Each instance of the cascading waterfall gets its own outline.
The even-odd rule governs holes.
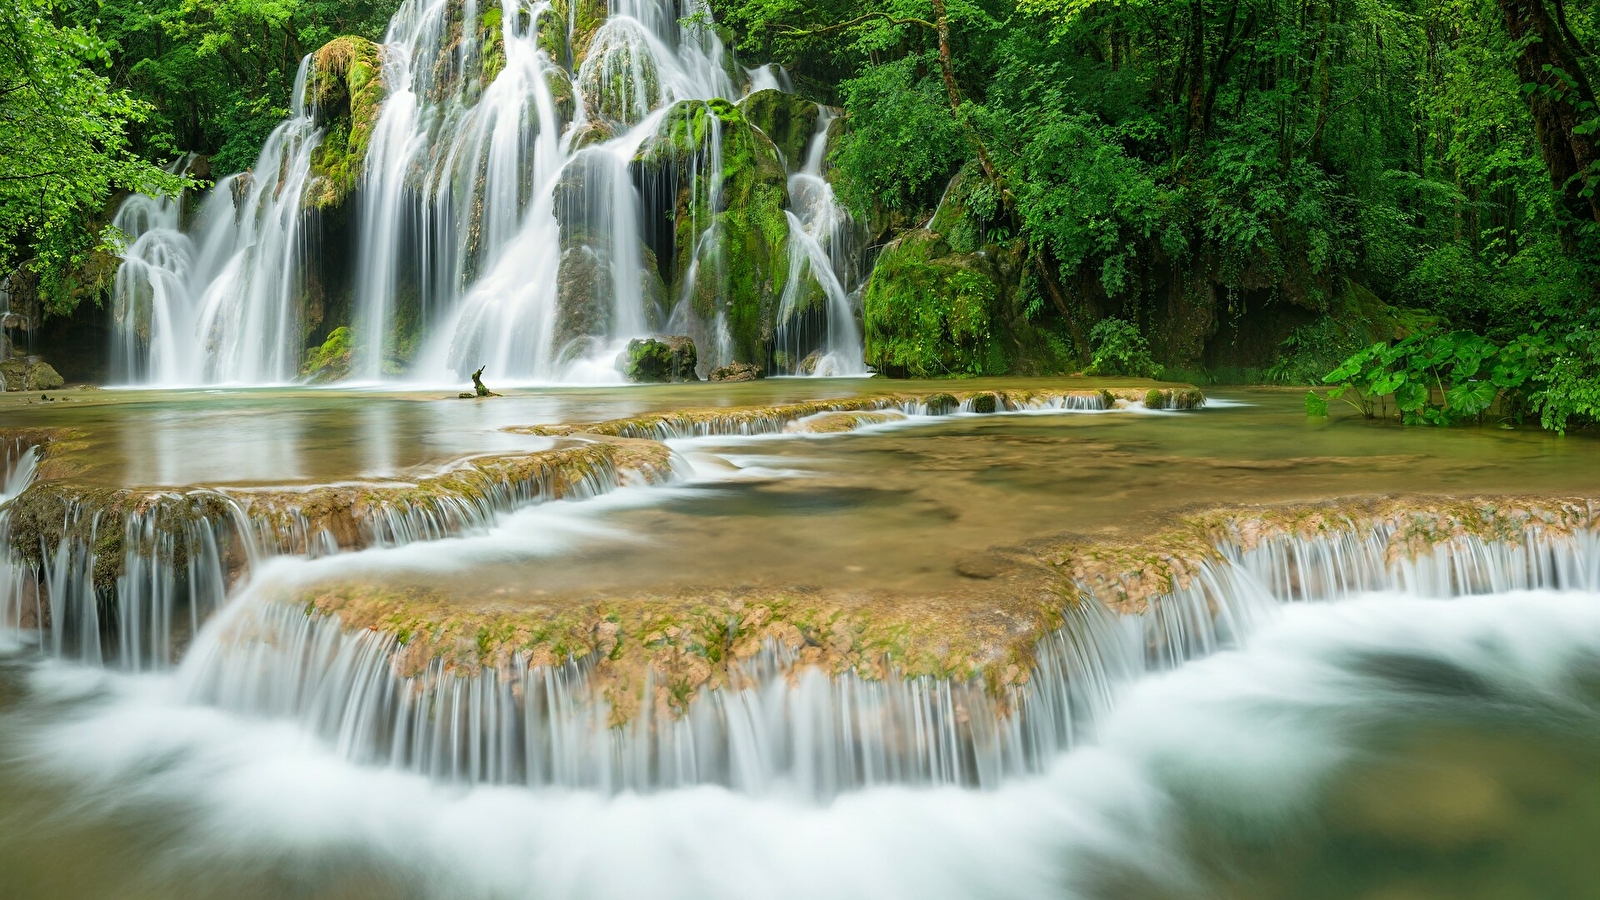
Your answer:
[[[824,177],[828,135],[834,113],[821,105],[803,164],[788,177],[792,208],[788,215],[791,225],[789,277],[783,291],[779,317],[779,345],[802,373],[830,376],[864,374],[862,331],[858,324],[863,278],[859,268],[861,249],[855,224],[836,198],[831,184]],[[821,290],[823,304],[807,303],[806,294]],[[803,356],[807,347],[816,348],[812,357]],[[821,336],[811,334],[820,324]]]
[[[297,311],[302,295],[301,261],[307,246],[301,203],[311,177],[311,157],[321,137],[308,91],[312,73],[311,56],[302,61],[294,82],[292,116],[270,134],[252,172],[221,179],[208,195],[187,233],[182,229],[182,199],[133,196],[120,208],[112,225],[130,239],[115,284],[113,309],[118,333],[113,346],[115,376],[126,381],[170,385],[210,383],[270,384],[290,381],[298,374],[300,327]]]
[[[400,675],[401,646],[395,636],[372,630],[348,632],[335,616],[311,616],[260,591],[234,605],[184,663],[182,678],[191,699],[250,714],[292,718],[355,761],[408,768],[444,780],[642,791],[709,783],[755,793],[779,792],[824,799],[858,787],[889,783],[995,786],[1008,777],[1038,771],[1096,727],[1122,687],[1146,671],[1162,671],[1237,645],[1282,603],[1335,600],[1353,590],[1385,588],[1438,598],[1521,589],[1600,590],[1600,533],[1589,530],[1554,536],[1532,527],[1516,543],[1496,543],[1465,534],[1393,562],[1377,550],[1390,536],[1381,528],[1365,534],[1352,530],[1317,539],[1275,539],[1247,552],[1225,546],[1222,560],[1200,564],[1186,587],[1153,600],[1143,615],[1119,616],[1088,596],[1065,609],[1065,625],[1041,639],[1028,683],[994,693],[982,683],[929,678],[834,676],[796,665],[795,656],[772,644],[739,668],[724,689],[702,689],[679,719],[654,713],[648,700],[627,724],[616,726],[583,661],[538,667],[515,655],[508,666],[469,671],[434,662],[415,675]]]
[[[351,327],[346,376],[365,382],[404,375],[451,381],[483,365],[500,380],[615,380],[614,358],[628,339],[661,330],[686,333],[687,298],[661,296],[660,282],[673,267],[689,270],[684,292],[709,275],[730,283],[718,245],[731,239],[708,214],[684,260],[658,258],[644,238],[663,213],[639,194],[639,156],[676,102],[737,98],[747,90],[788,87],[781,68],[741,69],[709,23],[710,11],[694,0],[614,0],[598,31],[582,34],[571,2],[564,21],[545,0],[405,0],[373,56],[379,71],[360,76],[347,58],[312,53],[301,65],[291,118],[273,132],[252,172],[221,179],[190,218],[183,198],[130,198],[115,223],[130,238],[116,285],[116,377],[124,382],[163,385],[288,382],[300,376],[303,358],[342,321]],[[862,374],[857,285],[860,249],[843,237],[849,224],[822,175],[828,116],[825,109],[806,158],[792,175],[788,277],[772,287],[794,313],[770,359],[742,360],[795,373],[810,355],[805,374]],[[735,344],[724,309],[696,330],[706,366],[734,361]],[[348,127],[365,138],[348,186],[328,162],[356,139],[323,141],[328,129]],[[723,169],[715,156],[693,178],[709,178],[714,212]],[[356,108],[375,82],[383,91],[372,112]],[[350,110],[338,104],[347,83]],[[708,151],[720,153],[720,131]]]

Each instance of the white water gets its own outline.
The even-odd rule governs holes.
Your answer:
[[[53,666],[35,670],[30,687],[43,700],[77,705],[77,714],[45,724],[13,720],[11,750],[38,780],[61,784],[74,808],[106,816],[162,813],[165,850],[143,862],[180,880],[192,868],[298,860],[301,871],[333,848],[367,861],[425,897],[663,898],[1072,898],[1137,896],[1205,896],[1207,862],[1187,854],[1187,828],[1221,822],[1233,833],[1284,835],[1314,816],[1323,789],[1336,777],[1360,779],[1368,732],[1450,714],[1468,717],[1488,702],[1593,731],[1595,704],[1576,681],[1600,647],[1600,594],[1515,592],[1455,600],[1428,600],[1391,592],[1287,609],[1255,634],[1244,651],[1222,653],[1127,687],[1093,743],[1059,756],[1041,773],[991,790],[874,788],[818,805],[709,787],[643,796],[482,786],[463,790],[397,771],[350,764],[290,725],[185,703],[171,676],[85,678]],[[1371,663],[1403,661],[1472,675],[1476,688],[1464,694],[1437,693]]]
[[[540,29],[565,28],[543,0],[406,0],[391,22],[382,48],[385,98],[371,135],[360,185],[348,203],[356,240],[347,307],[355,343],[350,378],[368,382],[404,376],[431,382],[456,381],[481,365],[497,383],[617,380],[613,360],[628,339],[680,325],[646,290],[653,273],[642,254],[642,221],[661,212],[644,208],[632,168],[633,158],[670,105],[681,100],[739,97],[742,91],[788,80],[769,66],[747,75],[711,28],[679,21],[709,14],[697,1],[616,0],[575,73],[540,48]],[[192,222],[185,224],[181,201],[134,197],[118,213],[116,224],[130,239],[117,281],[115,378],[123,382],[166,386],[221,383],[270,384],[295,380],[307,345],[340,321],[324,321],[316,333],[302,315],[308,267],[329,249],[305,201],[321,131],[306,95],[310,56],[297,79],[293,117],[274,132],[252,172],[219,181]],[[863,373],[853,276],[860,250],[834,238],[849,224],[821,177],[826,117],[798,179],[795,240],[788,252],[805,270],[777,287],[787,296],[808,288],[826,295],[821,328],[787,337],[795,352],[818,352],[817,374]],[[500,9],[502,70],[486,85],[480,75],[495,35],[476,24],[493,3]],[[580,283],[577,297],[561,297],[561,282],[586,258],[609,277]],[[586,169],[576,204],[559,208],[556,186],[575,164]],[[552,95],[552,82],[570,80],[576,101],[570,116]],[[702,361],[732,362],[727,345],[702,338]],[[572,140],[598,126],[606,139],[579,150]],[[585,223],[585,240],[563,245],[562,228]],[[590,317],[569,308],[587,303],[604,309]],[[699,253],[677,265],[700,266]]]

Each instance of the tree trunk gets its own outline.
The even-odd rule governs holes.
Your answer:
[[[1583,176],[1600,158],[1595,136],[1575,133],[1581,123],[1578,106],[1587,103],[1592,111],[1596,95],[1557,25],[1547,11],[1542,0],[1498,0],[1511,39],[1523,48],[1514,61],[1515,72],[1522,84],[1537,86],[1526,94],[1541,152],[1563,210],[1571,220],[1561,224],[1562,237],[1569,249],[1576,244],[1576,223],[1584,221],[1600,222],[1600,196],[1583,197]]]

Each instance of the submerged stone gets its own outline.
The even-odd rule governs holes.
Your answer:
[[[618,366],[628,381],[635,383],[660,383],[698,380],[696,373],[697,355],[694,342],[687,336],[633,339],[618,360]]]

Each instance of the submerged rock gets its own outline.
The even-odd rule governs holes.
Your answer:
[[[696,374],[697,354],[694,342],[686,336],[666,336],[659,338],[633,339],[618,360],[618,366],[628,381],[635,383],[660,383],[698,380]]]
[[[752,364],[737,361],[727,365],[713,369],[710,373],[709,380],[715,382],[740,382],[757,380],[764,377],[765,373],[758,367]]]

